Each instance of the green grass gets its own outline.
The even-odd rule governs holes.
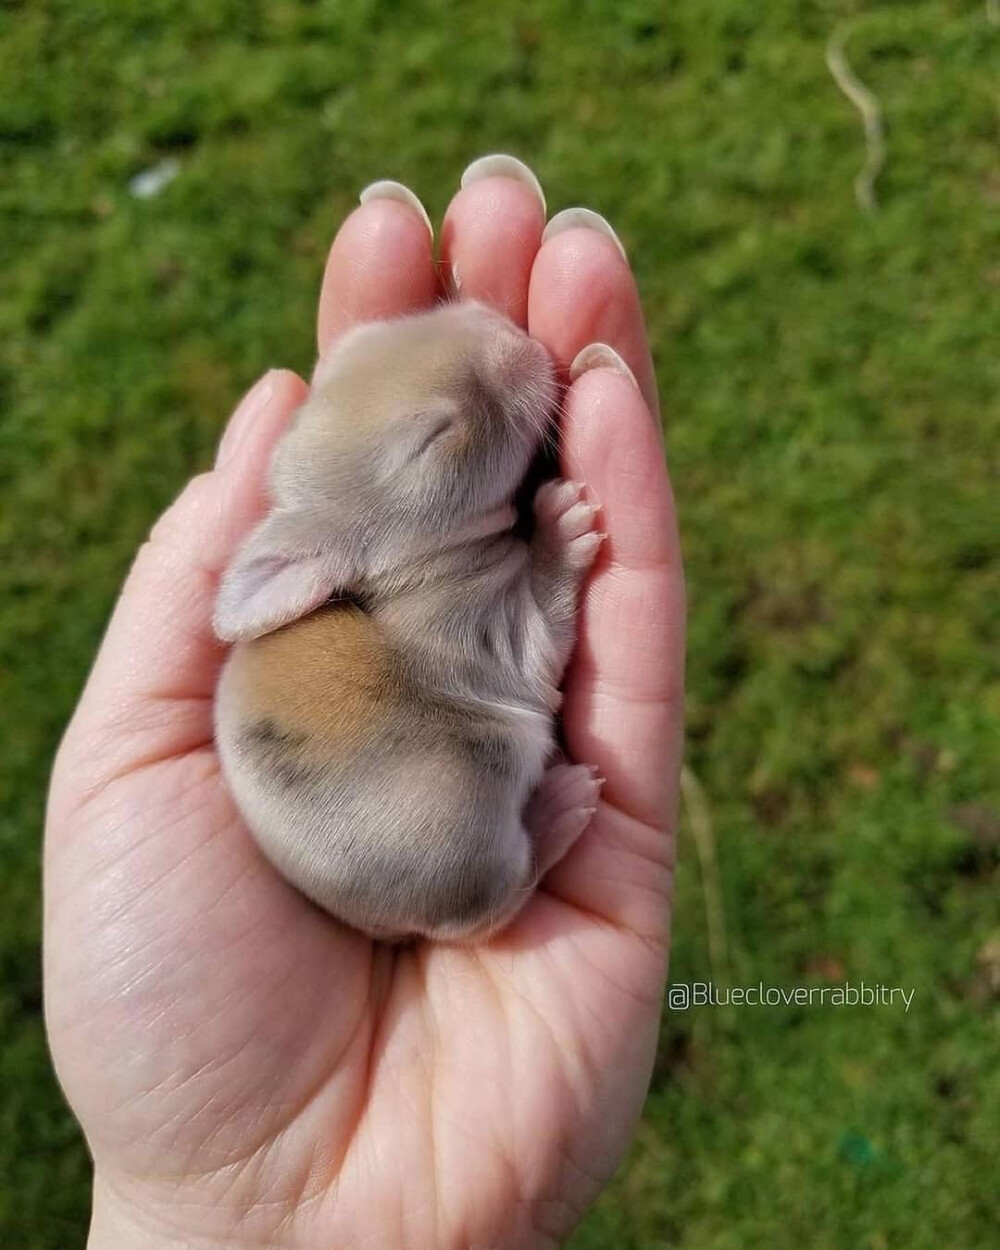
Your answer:
[[[50,1073],[40,1017],[38,861],[46,772],[131,554],[161,507],[209,456],[240,389],[271,364],[310,368],[314,301],[329,236],[366,182],[389,175],[409,182],[439,216],[465,162],[485,150],[515,150],[540,172],[553,208],[585,202],[618,225],[646,298],[684,532],[691,595],[689,761],[707,796],[730,944],[728,971],[709,962],[703,884],[687,821],[682,832],[673,980],[786,985],[865,981],[916,988],[912,1009],[805,1007],[667,1012],[648,1111],[628,1163],[573,1242],[577,1248],[985,1247],[996,1233],[1000,1098],[997,1019],[1000,856],[1000,687],[996,628],[1000,590],[1000,33],[981,2],[541,0],[531,5],[361,0],[0,0],[0,707],[0,1244],[15,1250],[82,1245],[88,1204],[87,1156]],[[864,157],[859,117],[833,84],[822,55],[832,29],[853,18],[848,55],[884,108],[889,155],[874,216],[858,211],[850,184]],[[181,175],[155,200],[132,199],[128,179],[168,156],[180,160]]]

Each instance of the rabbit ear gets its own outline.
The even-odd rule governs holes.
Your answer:
[[[231,642],[257,638],[308,614],[337,593],[347,589],[355,573],[347,554],[334,542],[321,547],[307,542],[308,527],[301,515],[273,512],[253,531],[224,575],[219,590],[213,622],[216,634],[223,641]]]

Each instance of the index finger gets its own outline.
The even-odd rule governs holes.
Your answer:
[[[605,799],[642,822],[660,829],[668,824],[675,800],[681,748],[685,617],[683,573],[676,517],[655,408],[655,381],[636,285],[623,251],[602,219],[602,230],[575,225],[548,236],[534,261],[529,298],[529,332],[543,341],[566,372],[585,347],[602,340],[622,357],[616,369],[613,352],[604,358],[611,367],[589,368],[573,382],[566,396],[561,435],[562,473],[586,483],[603,512],[608,541],[584,596],[575,661],[567,678],[564,707],[567,742],[576,759],[598,765],[606,778]],[[590,360],[600,366],[601,352]]]
[[[675,803],[681,751],[684,671],[685,593],[675,509],[658,429],[634,381],[612,368],[594,368],[578,378],[567,395],[563,428],[563,473],[586,484],[601,507],[608,539],[582,601],[577,650],[566,688],[564,710],[567,741],[574,758],[598,765],[606,779],[603,797],[628,814],[659,829],[667,825]]]

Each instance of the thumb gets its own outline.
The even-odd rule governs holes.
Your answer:
[[[226,428],[214,469],[193,479],[153,528],[133,562],[78,706],[59,751],[62,770],[79,768],[89,791],[128,770],[170,756],[185,753],[212,740],[212,693],[225,651],[213,635],[211,619],[218,580],[244,535],[266,508],[265,479],[269,456],[291,413],[308,395],[307,385],[294,373],[275,369],[264,375],[242,400]]]

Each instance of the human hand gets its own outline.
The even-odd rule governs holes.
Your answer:
[[[469,1247],[546,1245],[562,1240],[617,1166],[640,1111],[654,1054],[667,959],[674,816],[681,744],[684,594],[676,525],[658,431],[653,374],[634,282],[617,245],[597,229],[576,225],[543,236],[544,208],[525,180],[495,175],[471,181],[454,197],[443,224],[442,259],[460,275],[460,294],[500,306],[547,346],[564,372],[586,344],[608,342],[628,361],[640,384],[608,366],[586,370],[566,394],[561,471],[587,483],[602,505],[609,538],[584,595],[577,653],[565,689],[564,729],[570,753],[599,767],[607,781],[595,821],[509,929],[484,947],[382,947],[335,923],[282,880],[256,849],[222,781],[213,744],[212,700],[223,653],[210,628],[216,583],[237,544],[265,507],[263,480],[270,449],[308,388],[293,373],[270,372],[245,397],[226,432],[215,469],[194,479],[157,525],[136,558],[52,773],[45,853],[45,991],[49,1036],[59,1078],[87,1137],[96,1168],[91,1246]],[[418,310],[440,296],[429,235],[416,208],[395,198],[370,198],[344,222],[332,247],[318,310],[320,350],[356,322]]]

